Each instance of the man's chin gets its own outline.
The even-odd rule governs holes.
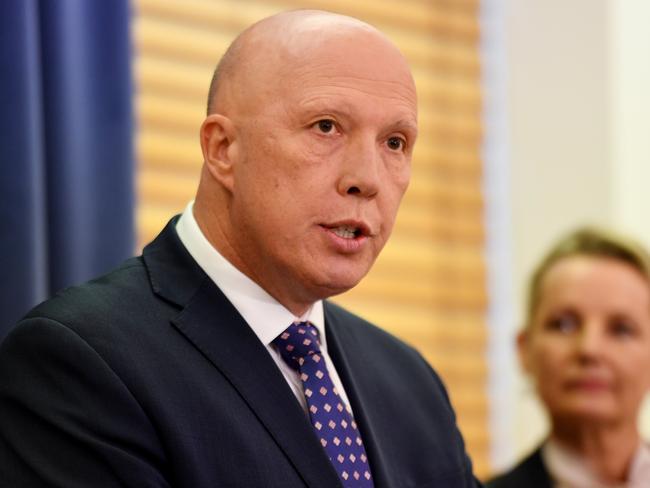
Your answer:
[[[344,293],[355,287],[363,278],[367,273],[368,269],[362,272],[352,273],[350,272],[335,274],[330,273],[325,280],[320,281],[317,287],[320,291],[320,299],[324,299]]]

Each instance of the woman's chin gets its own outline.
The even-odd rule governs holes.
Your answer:
[[[556,411],[550,411],[551,418],[558,420],[567,425],[577,427],[581,425],[586,425],[593,424],[594,426],[600,424],[604,425],[622,421],[624,417],[613,406],[605,404],[600,404],[595,402],[590,404],[574,404]]]

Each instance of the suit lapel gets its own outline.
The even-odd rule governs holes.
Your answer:
[[[391,422],[391,419],[380,418],[369,411],[368,406],[376,405],[383,400],[373,393],[372,386],[373,382],[372,371],[368,371],[363,355],[366,350],[356,334],[351,333],[350,328],[341,323],[325,301],[325,315],[328,352],[335,366],[350,401],[354,416],[359,428],[369,460],[375,488],[391,486],[386,468],[389,464],[384,456],[376,434],[384,423]],[[374,409],[375,413],[382,409]]]
[[[178,239],[171,222],[157,239],[145,249],[144,256],[149,271],[154,292],[182,306],[182,310],[172,322],[174,326],[228,379],[270,434],[309,487],[318,488],[329,488],[340,486],[337,474],[319,443],[305,414],[267,350],[244,320],[215,284],[207,277],[189,255]],[[175,279],[161,279],[171,276]]]

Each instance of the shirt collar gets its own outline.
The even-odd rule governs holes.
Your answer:
[[[235,267],[211,245],[200,229],[193,214],[193,201],[188,204],[176,225],[176,231],[181,241],[195,261],[220,289],[252,329],[263,344],[268,345],[294,321],[309,321],[319,330],[321,348],[326,348],[326,340],[323,307],[322,301],[316,301],[303,316],[297,317],[287,309],[255,282]]]
[[[567,487],[578,488],[639,488],[646,485],[650,475],[650,448],[644,443],[640,444],[633,458],[628,475],[628,480],[625,484],[611,485],[601,482],[593,470],[580,455],[563,446],[553,438],[549,438],[542,448],[542,457],[548,470],[558,487],[563,488]]]

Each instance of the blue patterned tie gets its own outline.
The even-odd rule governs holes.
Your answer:
[[[316,328],[308,322],[294,323],[273,341],[285,362],[300,373],[312,425],[315,432],[340,478],[344,487],[349,488],[354,487],[373,488],[373,483],[367,457],[357,426],[333,384],[328,372],[325,360],[321,354],[318,332]]]

